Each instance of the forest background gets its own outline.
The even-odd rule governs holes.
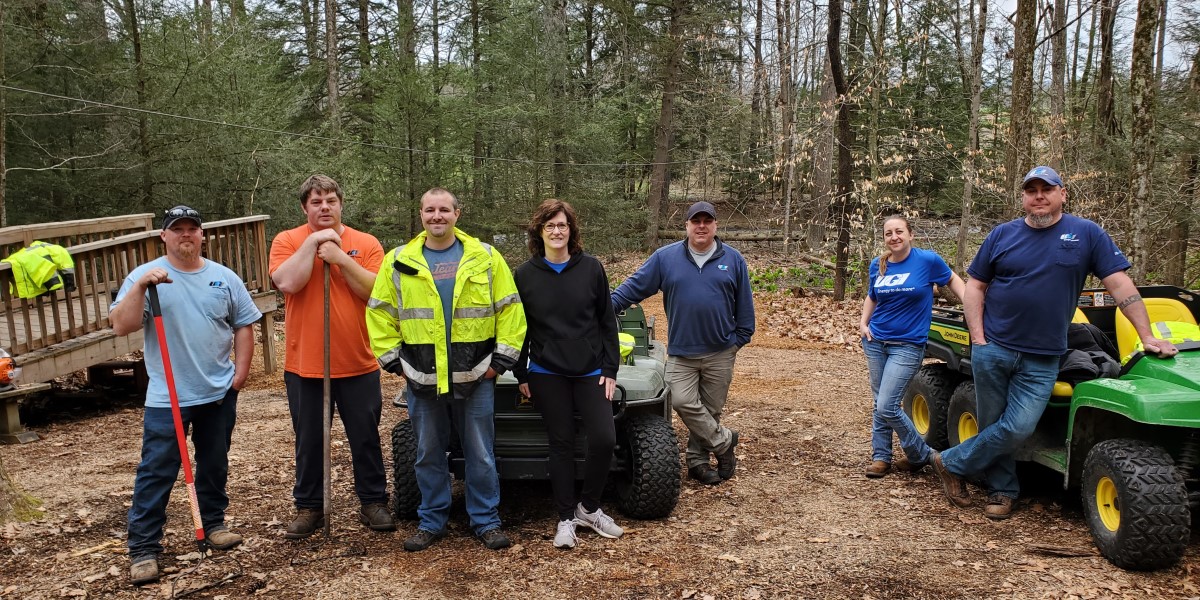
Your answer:
[[[151,211],[186,202],[212,219],[271,213],[269,234],[301,222],[296,189],[306,175],[322,171],[340,180],[347,194],[346,221],[392,247],[420,230],[416,209],[420,194],[432,185],[448,187],[464,200],[464,229],[502,246],[522,246],[522,225],[540,200],[554,196],[573,202],[584,218],[587,248],[595,253],[650,249],[681,232],[679,206],[702,198],[719,204],[724,232],[777,240],[817,269],[838,299],[854,292],[865,262],[878,252],[878,216],[898,212],[914,216],[921,233],[961,272],[983,233],[1018,212],[1019,176],[1036,163],[1060,168],[1069,185],[1069,210],[1100,222],[1130,254],[1136,279],[1194,287],[1200,273],[1192,226],[1200,184],[1200,23],[1191,0],[1006,0],[830,0],[827,4],[782,0],[216,0],[3,0],[0,14],[0,226]]]

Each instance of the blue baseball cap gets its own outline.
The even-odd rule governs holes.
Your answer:
[[[1063,187],[1062,181],[1059,175],[1055,170],[1048,166],[1036,166],[1025,175],[1022,186],[1026,185],[1032,180],[1039,179],[1051,185],[1059,187]]]

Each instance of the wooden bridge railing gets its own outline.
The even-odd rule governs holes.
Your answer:
[[[154,229],[152,212],[139,214],[91,219],[13,226],[0,229],[0,257],[5,257],[38,240],[68,247]]]
[[[71,361],[54,356],[53,364],[39,368],[34,365],[52,357],[55,348],[109,329],[108,307],[127,275],[137,266],[162,255],[164,250],[158,230],[147,230],[69,246],[68,250],[75,260],[76,290],[69,292],[61,290],[33,299],[16,298],[10,288],[13,280],[10,264],[0,262],[0,310],[4,317],[0,332],[0,342],[24,369],[22,380],[26,382],[44,381],[113,357],[96,355],[91,363],[84,364],[97,353],[84,352]],[[204,256],[221,263],[240,275],[258,305],[264,312],[276,309],[276,297],[267,272],[269,248],[264,225],[270,216],[262,215],[205,223]],[[275,368],[271,331],[264,326],[264,351],[268,370]],[[274,321],[269,314],[262,323],[268,327]],[[43,241],[53,241],[55,236],[39,236]]]

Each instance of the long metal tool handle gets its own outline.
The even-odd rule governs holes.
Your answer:
[[[175,430],[195,532],[196,543],[202,554],[207,548],[207,544],[200,514],[197,496],[181,413],[179,401],[176,389],[156,285],[152,284],[148,288],[149,300],[162,360],[170,401]]]
[[[324,534],[327,540],[330,536],[331,494],[331,437],[332,415],[330,368],[331,344],[330,302],[331,268],[328,262],[324,262],[323,274],[324,303],[323,310],[323,496]]]

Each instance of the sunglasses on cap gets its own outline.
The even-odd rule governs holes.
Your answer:
[[[165,217],[168,219],[189,218],[196,219],[200,219],[201,216],[199,212],[190,208],[173,208],[165,211]]]

